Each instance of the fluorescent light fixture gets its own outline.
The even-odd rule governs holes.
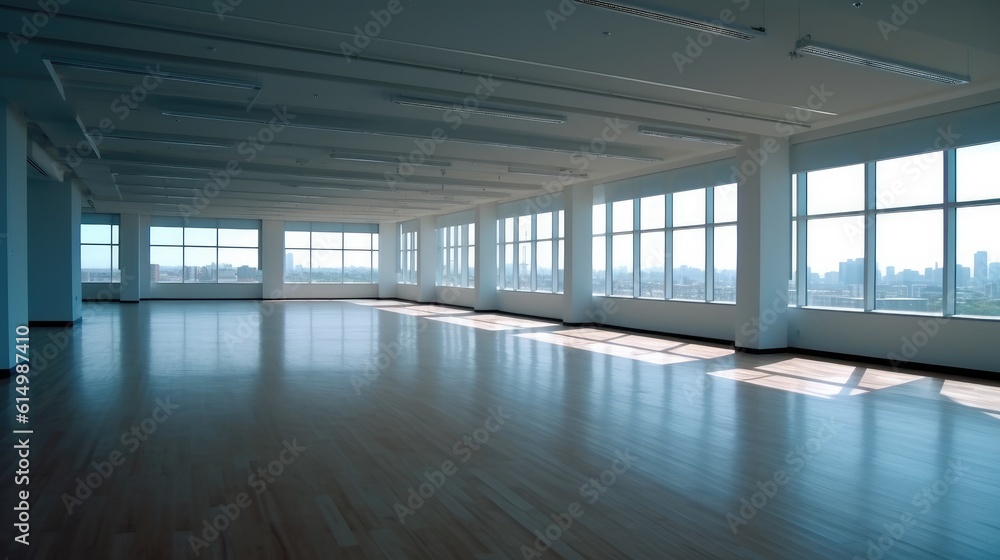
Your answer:
[[[629,15],[645,18],[726,37],[744,40],[752,40],[766,35],[765,29],[761,27],[753,27],[728,24],[719,19],[713,20],[681,13],[661,7],[643,7],[633,3],[611,2],[600,0],[575,0],[576,2],[593,6],[612,10]]]
[[[329,157],[337,160],[346,161],[372,163],[384,163],[397,165],[404,164],[416,166],[431,167],[451,167],[451,163],[446,161],[430,159],[425,159],[418,163],[407,160],[400,156],[395,157],[385,156],[344,153],[332,152]]]
[[[125,141],[132,141],[156,143],[184,146],[206,148],[232,148],[232,144],[222,144],[196,141],[178,140],[162,138],[155,138],[135,136],[127,136],[113,135],[111,136],[104,136],[105,139]]]
[[[571,154],[578,154],[597,157],[649,163],[660,163],[663,159],[641,156],[635,156],[609,153],[605,152],[598,153],[586,152],[585,146],[581,149],[568,149],[533,146],[449,137],[443,140],[448,142],[500,148]],[[290,122],[283,125],[289,128],[330,132],[398,138],[427,139],[424,135],[401,133],[393,133],[361,130],[301,122]],[[221,122],[230,122],[260,125],[265,126],[269,121],[271,117],[262,117],[258,118],[226,115],[215,115],[200,113],[167,110],[161,112],[163,116],[178,118],[200,119]]]
[[[705,136],[652,128],[644,126],[640,126],[638,130],[640,134],[653,137],[679,140],[719,145],[736,146],[742,144],[741,140],[716,137]]]
[[[48,61],[50,65],[60,67],[72,68],[91,71],[129,75],[137,75],[142,76],[150,74],[152,70],[150,66],[142,67],[121,66],[101,63],[53,59]],[[162,72],[157,75],[166,80],[240,89],[257,90],[261,89],[260,85],[250,82],[213,77],[170,72]]]
[[[395,96],[391,100],[398,105],[409,106],[487,116],[553,124],[563,124],[567,121],[565,116],[517,111],[487,107],[480,105],[476,107],[469,107],[459,102],[450,102],[416,98],[404,96]]]
[[[507,171],[508,174],[548,177],[565,177],[581,179],[585,179],[589,177],[589,175],[585,173],[576,173],[566,170],[552,170],[521,168],[511,167]]]
[[[814,55],[838,61],[869,67],[876,69],[946,84],[964,84],[970,82],[970,77],[931,69],[906,63],[899,62],[813,41],[810,35],[807,35],[795,43],[795,53]]]

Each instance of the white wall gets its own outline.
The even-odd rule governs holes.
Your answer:
[[[869,313],[835,310],[788,308],[789,347],[848,354],[899,361],[906,360],[919,363],[1000,372],[1000,321],[957,318],[950,319],[881,313]]]
[[[33,322],[52,322],[71,323],[82,318],[80,244],[80,213],[81,195],[76,186],[70,182],[60,183],[53,180],[32,179],[28,187],[28,234],[29,320]]]
[[[474,308],[477,302],[476,290],[471,288],[465,288],[438,286],[436,289],[436,301],[443,304],[452,305],[463,307]]]
[[[737,309],[735,305],[674,301],[663,301],[606,297],[595,297],[590,310],[585,315],[594,323],[666,333],[732,341],[734,337],[734,326],[737,316]]]
[[[263,299],[263,293],[262,283],[225,283],[221,284],[213,283],[196,284],[192,283],[152,283],[150,290],[150,299]]]
[[[277,294],[273,292],[266,292],[268,297],[274,299],[346,299],[375,298],[379,297],[379,286],[375,284],[284,284]]]
[[[516,292],[504,290],[497,290],[498,310],[506,312],[552,319],[562,320],[564,309],[563,302],[564,296],[560,294],[523,292]]]
[[[7,370],[16,366],[15,340],[17,327],[28,324],[28,308],[27,213],[27,129],[25,119],[0,99],[0,232],[5,236],[0,239],[0,317],[4,318],[0,331],[0,370]]]

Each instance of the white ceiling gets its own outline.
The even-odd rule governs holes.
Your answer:
[[[324,2],[240,0],[73,0],[24,45],[0,47],[0,93],[29,116],[33,139],[63,160],[86,139],[78,121],[90,131],[111,124],[115,139],[92,134],[101,156],[89,155],[73,170],[101,211],[137,211],[158,214],[191,213],[199,190],[228,165],[239,165],[239,173],[198,212],[204,216],[282,217],[356,221],[394,221],[464,209],[486,201],[511,200],[541,192],[548,178],[523,172],[573,172],[572,182],[602,182],[725,157],[738,148],[639,135],[639,125],[739,140],[751,134],[807,137],[936,106],[956,107],[1000,100],[1000,3],[989,0],[936,2],[868,1],[860,9],[842,1],[746,0],[641,0],[648,4],[717,19],[730,9],[741,25],[766,27],[767,36],[749,42],[717,37],[697,52],[697,32],[565,0],[482,2],[451,0],[402,0],[387,26],[374,22],[372,12],[386,9],[392,1]],[[945,85],[821,59],[789,57],[796,39],[807,33],[822,41],[918,65],[972,76],[970,85]],[[455,127],[440,110],[394,104],[397,95],[459,102],[476,93],[488,75],[494,78],[482,106],[565,117],[565,124],[553,124],[474,115]],[[398,165],[332,159],[330,153],[395,158],[419,151],[418,142],[444,167],[416,167],[406,181],[390,186],[384,177]],[[0,5],[0,30],[21,34],[25,18],[42,21],[35,0]],[[295,117],[262,150],[244,148],[278,107]],[[378,35],[350,62],[340,47],[366,26]],[[918,6],[897,29],[885,33],[878,21],[893,22],[893,5]],[[148,66],[169,74],[153,88],[139,90]],[[625,130],[605,146],[591,141],[607,133],[609,118]],[[139,70],[137,74],[78,68],[75,62]],[[143,98],[126,116],[120,98],[133,91]],[[427,140],[438,127],[448,136],[442,143]],[[187,76],[218,79],[218,85],[179,79]],[[580,158],[581,151],[601,150],[606,157]],[[229,120],[197,119],[190,115],[209,115]],[[215,7],[235,5],[220,17]],[[819,104],[816,90],[831,94]],[[692,57],[679,68],[678,55]]]

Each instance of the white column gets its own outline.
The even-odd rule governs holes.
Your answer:
[[[262,288],[263,299],[280,299],[284,297],[284,220],[262,220],[261,227],[261,254]]]
[[[81,195],[75,184],[46,179],[32,179],[28,191],[28,242],[29,318],[31,322],[44,326],[68,326],[78,321],[82,316],[81,290],[80,233]]]
[[[592,220],[594,188],[590,185],[575,185],[566,189],[561,196],[567,197],[565,215],[565,256],[564,299],[563,322],[570,324],[581,324],[593,321],[591,308],[593,303],[592,286],[592,245],[593,227]]]
[[[120,302],[127,302],[138,303],[141,298],[141,288],[142,282],[149,283],[149,267],[142,268],[142,254],[143,250],[140,215],[133,213],[124,213],[120,215],[119,236],[119,265],[121,272],[121,281],[119,295]],[[145,249],[148,253],[148,242]]]
[[[136,282],[139,288],[139,295],[140,299],[151,299],[151,284],[152,280],[150,276],[150,229],[152,216],[147,214],[139,214],[139,264]]]
[[[27,132],[25,119],[13,110],[4,100],[0,100],[0,250],[0,333],[0,377],[5,377],[16,364],[15,343],[16,334],[18,326],[27,326],[29,293],[28,287],[27,236]]]
[[[787,139],[753,136],[747,139],[737,158],[732,175],[738,183],[738,263],[737,316],[735,335],[735,347],[753,350],[783,349],[787,347],[787,313],[791,250],[791,180]]]
[[[436,281],[437,259],[436,217],[432,216],[420,217],[418,248],[418,278],[419,302],[434,302],[437,298],[435,282]]]
[[[397,282],[399,251],[398,223],[388,222],[379,224],[379,249],[378,298],[394,298],[398,296]]]
[[[478,311],[495,311],[498,305],[497,296],[497,207],[497,203],[487,203],[477,207],[475,212],[476,234],[475,244],[476,250],[475,275],[476,296],[474,309]]]

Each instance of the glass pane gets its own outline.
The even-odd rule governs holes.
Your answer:
[[[723,302],[736,302],[737,262],[737,226],[726,226],[714,228],[714,291],[713,300]]]
[[[111,238],[112,236],[111,243],[114,244],[119,244],[119,235],[120,225],[111,225]]]
[[[565,212],[561,210],[557,213],[558,215],[558,230],[557,234],[559,238],[565,238]]]
[[[468,249],[467,283],[467,287],[475,287],[475,272],[476,260],[475,247],[471,245]]]
[[[368,233],[344,233],[344,249],[363,250],[371,250],[371,246],[372,234]]]
[[[599,204],[593,206],[592,224],[593,234],[597,235],[606,233],[607,218],[606,211],[606,204]]]
[[[285,248],[290,249],[306,249],[310,248],[310,232],[292,231],[285,231]]]
[[[152,246],[150,249],[150,276],[152,281],[162,283],[182,282],[183,278],[183,249],[180,247],[158,247]]]
[[[150,245],[175,245],[179,246],[183,244],[183,228],[179,227],[150,227]],[[180,266],[179,261],[177,266]]]
[[[733,222],[737,220],[738,196],[737,187],[736,183],[728,185],[718,186],[714,188],[714,222],[718,223]]]
[[[660,195],[656,196],[643,198],[640,201],[640,221],[641,229],[645,230],[652,229],[661,229],[665,227],[665,195]]]
[[[549,213],[538,214],[536,218],[536,239],[551,239],[553,230],[552,217],[552,212],[547,212]]]
[[[300,250],[285,250],[284,277],[285,282],[293,283],[310,281],[310,250],[298,249]]]
[[[261,282],[261,273],[258,267],[258,248],[218,248],[219,259],[218,282],[229,282],[254,283]]]
[[[957,201],[983,200],[1000,198],[1000,176],[995,172],[1000,159],[1000,142],[957,149],[956,155]]]
[[[514,252],[514,246],[511,242],[505,245],[505,255],[504,287],[511,290],[515,289],[514,276],[515,265]]]
[[[312,249],[338,249],[343,248],[343,233],[339,232],[312,232]]]
[[[99,282],[104,283],[108,283],[112,282],[112,257],[110,245],[81,245],[81,281],[85,283]]]
[[[626,232],[633,231],[634,215],[634,209],[633,200],[626,200],[613,203],[612,208],[612,222],[613,232]]]
[[[606,258],[607,249],[605,236],[595,236],[593,239],[592,256],[593,278],[593,295],[606,295]]]
[[[1000,205],[957,209],[957,228],[956,313],[964,315],[1000,316]]]
[[[215,283],[217,280],[217,249],[214,247],[209,248],[197,247],[184,247],[184,282],[203,283]],[[213,238],[215,229],[213,229]]]
[[[640,272],[640,289],[637,297],[663,299],[665,296],[665,271],[666,263],[664,231],[642,233],[640,240],[641,261]]]
[[[213,247],[217,246],[217,228],[184,228],[184,245],[191,246]]]
[[[378,250],[379,246],[379,234],[375,233],[376,234],[371,234],[372,238],[372,249],[374,250]]]
[[[107,244],[111,243],[112,238],[110,225],[98,224],[81,224],[81,244]]]
[[[860,216],[845,217],[810,220],[807,224],[807,273],[808,271],[806,305],[864,309],[863,274],[864,241],[865,237],[864,218]]]
[[[518,218],[518,242],[530,241],[532,233],[531,224],[532,223],[531,216],[522,216]]]
[[[112,282],[121,283],[121,273],[119,261],[119,246],[113,245],[111,248],[112,261],[111,266]]]
[[[792,190],[791,195],[792,197],[791,214],[793,217],[798,216],[798,187],[797,183],[798,175],[794,173],[791,178],[792,182]]]
[[[702,301],[706,300],[705,287],[705,229],[701,228],[673,231],[673,299],[698,300]]]
[[[798,258],[797,235],[798,231],[797,222],[793,221],[791,225],[791,269],[791,273],[789,281],[788,295],[789,299],[788,306],[798,306],[797,288],[798,289],[797,283],[798,275],[797,269],[798,263]]]
[[[894,208],[918,205],[941,203],[943,199],[943,159],[943,152],[935,152],[881,161],[876,163],[876,208]]]
[[[346,283],[372,283],[372,253],[369,251],[356,251],[346,250],[344,253],[344,272],[343,281]],[[357,234],[366,236],[370,239],[370,234]]]
[[[511,243],[515,241],[514,236],[514,217],[504,219],[504,237],[503,241],[506,243]]]
[[[564,262],[564,241],[559,239],[557,247],[557,284],[556,289],[557,293],[564,293],[564,273],[565,269]]]
[[[876,216],[876,266],[879,278],[887,278],[891,266],[893,274],[892,282],[879,281],[875,304],[875,309],[938,313],[942,312],[943,210],[885,214]],[[857,278],[862,275],[863,268],[859,265],[855,271],[852,266],[847,273]]]
[[[634,267],[633,234],[613,235],[612,244],[612,295],[630,297],[634,295]]]
[[[531,290],[531,279],[532,249],[530,243],[520,243],[518,250],[518,281],[517,290]]]
[[[807,174],[807,207],[809,215],[863,210],[865,198],[865,167],[863,163],[851,166],[811,172]]]
[[[218,229],[219,242],[219,246],[254,248],[259,246],[259,230],[253,229]]]
[[[377,250],[373,250],[371,253],[372,281],[374,283],[379,283],[379,254]],[[378,238],[376,233],[373,238],[376,242]]]
[[[343,282],[343,256],[342,251],[336,250],[313,250],[311,255],[312,261],[312,282],[329,283],[339,283]]]
[[[679,192],[672,195],[673,211],[673,226],[677,227],[681,226],[698,225],[705,223],[706,206],[706,189],[697,189],[695,190]]]
[[[545,292],[553,292],[552,249],[552,241],[547,240],[537,242],[536,247],[536,260],[537,264],[536,273],[536,291]]]

